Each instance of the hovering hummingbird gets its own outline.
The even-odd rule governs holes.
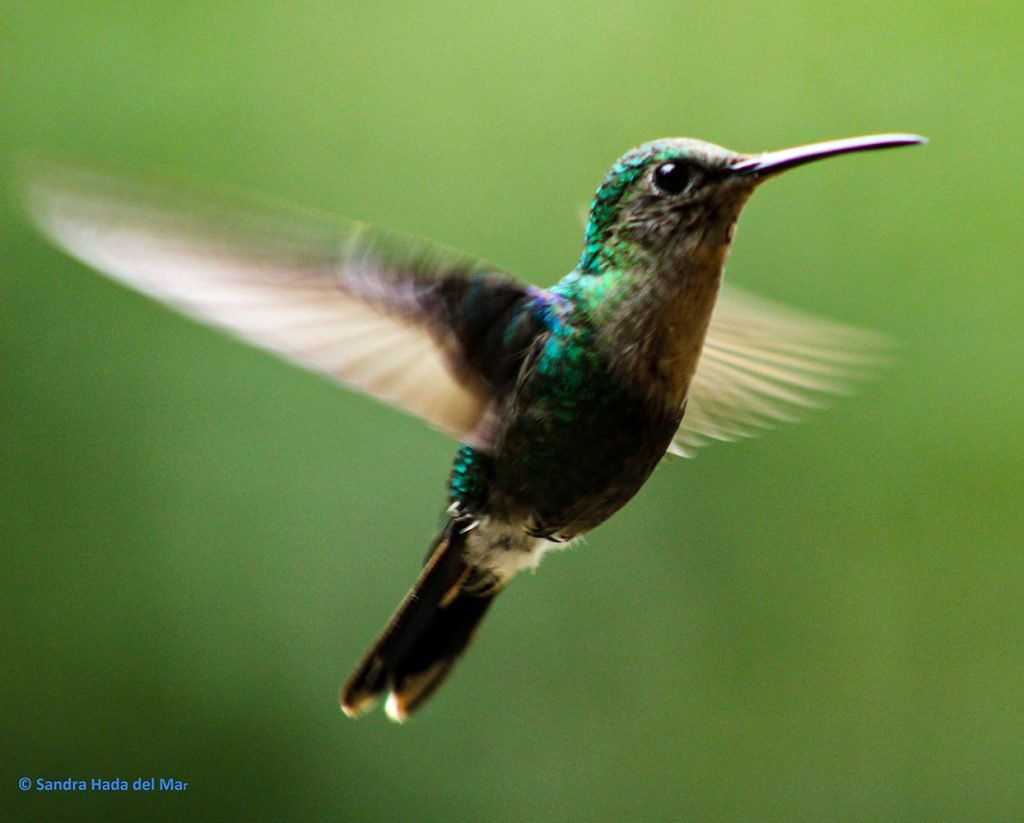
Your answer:
[[[526,285],[491,265],[422,241],[397,238],[367,226],[260,203],[221,205],[80,168],[38,166],[27,175],[28,206],[49,238],[82,261],[193,316],[417,415],[461,441],[449,476],[446,521],[433,542],[418,580],[340,692],[345,714],[358,716],[386,694],[388,715],[401,722],[436,690],[466,647],[493,600],[519,570],[535,567],[545,551],[576,539],[606,520],[634,496],[666,453],[685,455],[708,441],[750,434],[841,388],[863,360],[867,335],[728,290],[719,297],[722,274],[741,208],[758,184],[792,167],[839,154],[926,142],[916,135],[884,133],[749,156],[691,138],[661,139],[630,150],[613,165],[592,200],[579,263],[551,289]]]

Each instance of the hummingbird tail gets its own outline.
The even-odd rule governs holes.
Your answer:
[[[385,709],[392,719],[402,722],[439,687],[472,639],[477,626],[501,587],[492,574],[467,564],[463,556],[467,533],[472,522],[464,518],[451,518],[437,537],[421,574],[388,623],[340,691],[341,707],[348,716],[355,717],[373,707],[385,692],[389,693]]]

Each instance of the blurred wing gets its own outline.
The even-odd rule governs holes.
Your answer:
[[[479,262],[422,241],[399,240],[366,226],[232,194],[218,203],[208,192],[174,193],[87,169],[36,165],[26,170],[25,185],[29,209],[41,229],[58,245],[87,264],[208,324],[224,327],[247,341],[418,415],[455,437],[465,438],[480,420],[491,391],[484,376],[467,361],[453,319],[458,313],[451,305],[469,290],[515,297],[523,288]]]
[[[880,335],[816,318],[732,288],[723,287],[712,318],[704,347],[690,390],[684,419],[668,451],[677,455],[692,456],[695,449],[716,440],[730,441],[753,435],[780,422],[796,422],[807,409],[821,408],[827,396],[845,393],[851,381],[865,378],[880,362],[888,341]]]

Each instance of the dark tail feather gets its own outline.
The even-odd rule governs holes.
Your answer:
[[[341,707],[347,715],[354,717],[371,708],[385,692],[390,692],[387,704],[388,715],[401,722],[437,689],[471,640],[477,626],[500,589],[485,574],[466,565],[462,557],[468,520],[452,518],[441,532],[419,578],[396,611],[385,629],[368,651],[341,691]]]

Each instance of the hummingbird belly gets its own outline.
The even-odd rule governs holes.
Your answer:
[[[577,355],[577,340],[554,339],[547,343],[536,364],[515,394],[506,427],[495,454],[488,509],[508,519],[523,519],[532,535],[555,540],[569,540],[599,525],[621,507],[640,489],[664,454],[683,414],[668,414],[662,406],[626,387],[603,360],[592,352]]]

